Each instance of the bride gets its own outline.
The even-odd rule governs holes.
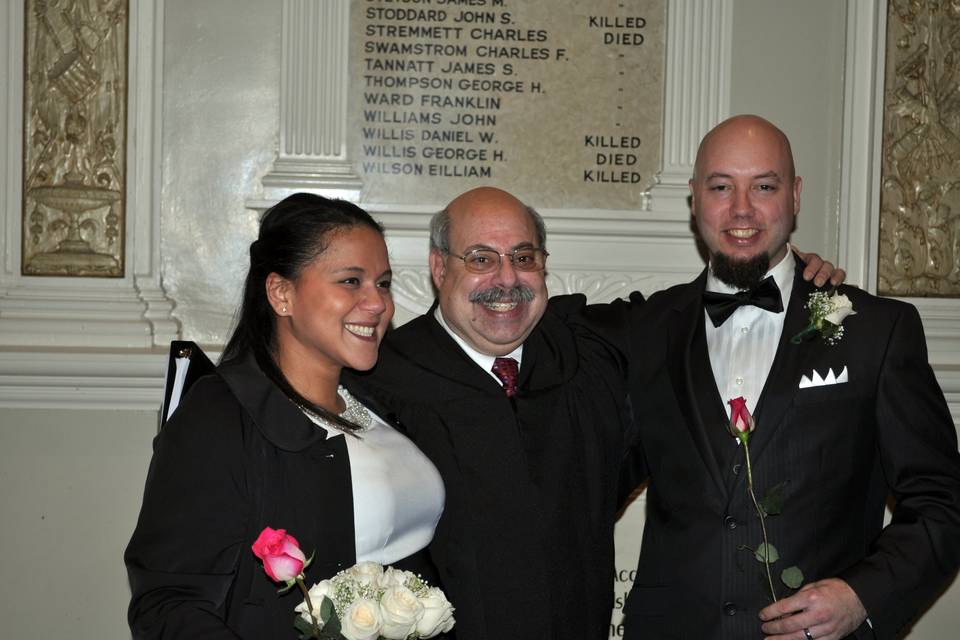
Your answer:
[[[369,369],[377,362],[379,344],[395,311],[390,292],[391,274],[382,228],[365,211],[349,203],[309,194],[294,194],[270,209],[262,219],[258,239],[250,246],[250,264],[237,323],[215,375],[198,380],[156,439],[139,520],[125,555],[132,593],[128,619],[135,638],[295,638],[296,589],[282,597],[259,565],[250,547],[265,526],[287,530],[314,559],[306,573],[308,585],[366,559],[418,572],[436,585],[436,578],[425,552],[443,508],[444,488],[436,468],[398,429],[384,421],[359,389],[348,390],[339,385],[342,368]]]

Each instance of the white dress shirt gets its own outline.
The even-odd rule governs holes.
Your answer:
[[[784,311],[776,313],[750,305],[741,306],[719,327],[715,327],[705,310],[706,338],[711,366],[717,387],[729,417],[731,409],[726,401],[741,396],[745,398],[748,410],[753,414],[771,369],[781,335],[787,306],[792,290],[795,262],[790,246],[784,258],[766,274],[772,276],[780,290]],[[737,289],[718,280],[710,270],[707,276],[706,291],[736,294]]]
[[[474,349],[448,326],[443,317],[438,305],[434,313],[436,320],[470,358],[500,384],[503,384],[499,377],[492,370],[496,357],[480,353]],[[523,346],[521,343],[517,348],[507,355],[498,357],[512,358],[518,362],[518,372],[519,367],[522,363],[522,354]]]
[[[439,472],[430,460],[407,438],[371,411],[372,425],[354,436],[344,434],[319,418],[304,412],[312,421],[331,436],[345,438],[350,465],[354,515],[356,562],[371,561],[386,565],[399,561],[426,547],[431,541],[444,506],[445,488]],[[313,505],[317,509],[323,509],[323,505]]]

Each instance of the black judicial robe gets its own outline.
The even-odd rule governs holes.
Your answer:
[[[565,322],[586,304],[582,295],[552,297],[544,317],[525,341],[516,396],[508,399],[499,383],[469,358],[429,312],[387,335],[376,368],[363,376],[363,382],[408,428],[408,434],[439,468],[447,489],[446,507],[430,550],[455,610],[457,640],[599,640],[607,636],[613,601],[614,567],[613,529],[615,520],[617,476],[624,449],[627,415],[622,358],[603,342]]]

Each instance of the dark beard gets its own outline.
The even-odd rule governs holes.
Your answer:
[[[770,259],[768,254],[765,252],[747,260],[735,260],[724,254],[718,253],[713,256],[711,262],[711,269],[715,277],[722,282],[739,290],[748,290],[758,285],[768,271]]]

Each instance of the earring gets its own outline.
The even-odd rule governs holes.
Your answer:
[[[286,306],[282,306],[281,309],[281,313],[286,314],[287,312],[287,308]]]

